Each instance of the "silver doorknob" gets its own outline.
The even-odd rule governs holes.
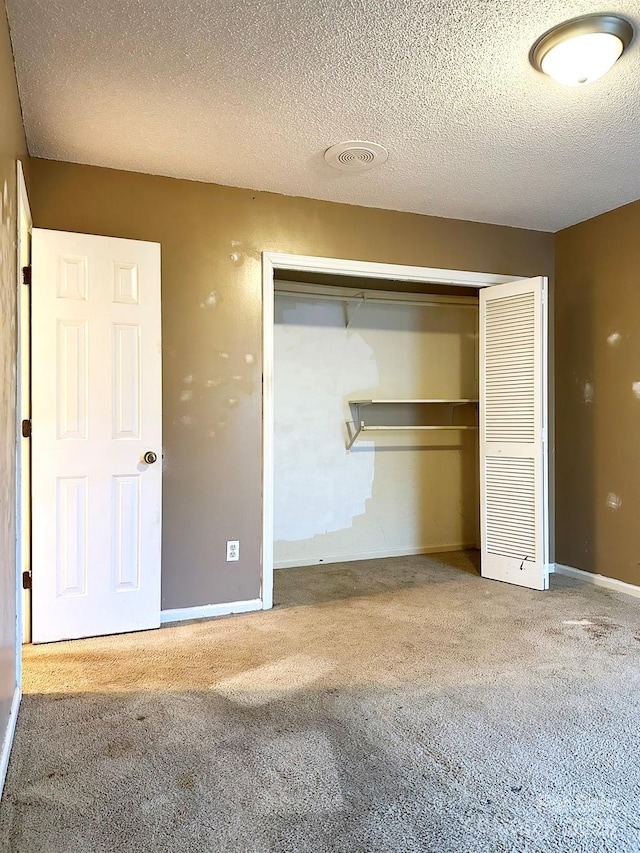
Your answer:
[[[156,462],[157,460],[157,454],[152,451],[147,451],[144,455],[144,461],[148,464],[152,464]]]

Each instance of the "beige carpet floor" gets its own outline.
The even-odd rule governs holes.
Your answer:
[[[640,843],[640,601],[557,576],[547,594],[479,579],[473,554],[460,553],[278,571],[275,610],[175,626],[152,632],[27,648],[25,655],[25,693],[0,814],[1,853],[135,853],[139,851],[281,853],[430,851],[444,853],[638,853]]]

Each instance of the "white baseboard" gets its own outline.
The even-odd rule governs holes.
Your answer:
[[[308,557],[303,557],[274,560],[274,569],[281,569],[355,561],[362,561],[375,559],[459,551],[460,550],[474,549],[478,546],[474,543],[462,544],[430,546],[420,546],[408,548],[364,552],[339,555],[331,555],[321,559]]]
[[[4,740],[0,757],[0,796],[1,798],[4,785],[11,751],[21,698],[21,689],[16,685],[12,701],[10,713],[4,737]]]
[[[578,569],[573,567],[557,563],[554,563],[554,569],[555,573],[575,578],[590,584],[607,588],[620,593],[640,598],[640,586],[633,585],[616,579]]]
[[[249,600],[191,607],[186,608],[170,609],[161,611],[161,624],[167,624],[175,622],[197,619],[209,618],[234,614],[244,613],[263,609],[263,604],[262,599]]]

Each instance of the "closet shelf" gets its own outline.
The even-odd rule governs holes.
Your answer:
[[[349,404],[355,411],[354,421],[347,421],[348,442],[346,449],[350,450],[357,439],[363,432],[380,431],[461,430],[478,430],[477,425],[459,424],[453,424],[453,408],[470,404],[477,404],[479,400],[470,398],[445,399],[441,398],[415,399],[386,399],[358,399],[350,400]],[[381,404],[437,404],[447,406],[449,411],[449,424],[412,425],[394,425],[368,424],[360,417],[360,407]]]
[[[478,426],[468,425],[400,425],[396,426],[384,425],[367,425],[362,422],[357,430],[350,434],[347,450],[349,451],[362,432],[379,431],[396,431],[439,430],[477,430]]]

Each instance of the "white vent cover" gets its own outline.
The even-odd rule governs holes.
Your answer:
[[[327,149],[324,154],[324,158],[329,165],[336,169],[348,172],[363,172],[384,163],[388,157],[388,151],[382,146],[376,143],[357,140],[353,140],[336,144]]]

